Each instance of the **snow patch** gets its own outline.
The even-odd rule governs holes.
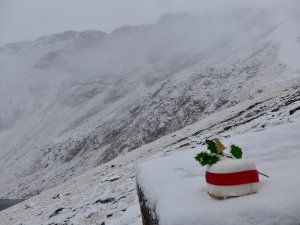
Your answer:
[[[163,158],[151,160],[140,165],[137,174],[137,180],[152,208],[156,211],[161,225],[176,225],[183,224],[187,225],[204,224],[257,224],[261,225],[282,224],[299,224],[300,220],[299,209],[300,211],[299,192],[298,188],[300,184],[299,173],[300,166],[299,165],[300,155],[298,154],[300,143],[299,135],[300,123],[300,118],[298,117],[295,122],[288,124],[272,128],[259,132],[249,133],[224,140],[227,143],[235,143],[242,146],[244,150],[246,158],[251,158],[256,162],[258,169],[270,175],[270,178],[261,177],[260,188],[257,194],[220,201],[211,198],[206,194],[205,168],[201,167],[193,158],[203,147],[181,153],[177,153]]]

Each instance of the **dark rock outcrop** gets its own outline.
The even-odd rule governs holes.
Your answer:
[[[159,221],[154,209],[152,209],[148,203],[147,197],[145,195],[143,191],[139,185],[137,183],[137,191],[139,199],[140,208],[141,212],[143,225],[159,225]]]

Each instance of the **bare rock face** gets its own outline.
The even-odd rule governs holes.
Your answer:
[[[144,193],[140,186],[137,183],[137,190],[141,212],[143,225],[159,225],[159,221],[154,209],[152,209],[148,203],[147,198]]]

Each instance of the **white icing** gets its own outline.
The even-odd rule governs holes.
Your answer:
[[[234,159],[222,158],[220,161],[215,164],[211,166],[207,166],[207,171],[213,173],[231,173],[244,171],[251,170],[256,170],[256,167],[253,161],[246,159]]]
[[[252,183],[248,184],[239,185],[231,186],[218,186],[210,184],[207,184],[207,191],[212,194],[216,196],[230,197],[231,196],[238,196],[245,195],[257,192],[258,191],[259,183]]]

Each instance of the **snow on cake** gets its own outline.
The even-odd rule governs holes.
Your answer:
[[[215,198],[219,199],[223,199],[231,197],[234,197],[256,193],[258,189],[259,175],[255,165],[251,160],[246,159],[242,159],[242,152],[241,148],[235,145],[230,145],[230,154],[225,154],[223,151],[225,148],[223,144],[217,139],[213,140],[206,140],[205,142],[208,147],[208,151],[204,151],[198,154],[195,158],[202,166],[207,166],[206,174],[205,175],[207,186],[207,190],[209,195]]]
[[[233,197],[251,194],[257,192],[259,179],[258,172],[255,165],[253,161],[246,159],[227,159],[225,158],[214,164],[211,166],[207,166],[207,168],[205,176],[207,184],[207,190],[210,195],[217,198]]]

